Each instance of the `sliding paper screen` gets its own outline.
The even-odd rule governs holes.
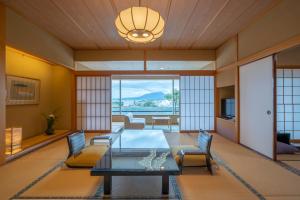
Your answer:
[[[214,130],[214,118],[215,114],[214,107],[214,76],[181,76],[180,79],[180,131],[199,131],[200,129],[207,130]]]
[[[111,76],[79,76],[76,80],[76,91],[77,95],[76,100],[77,105],[76,109],[77,125],[77,129],[81,130],[98,131],[111,131]]]

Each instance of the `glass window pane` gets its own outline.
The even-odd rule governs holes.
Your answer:
[[[292,96],[284,96],[284,104],[292,104]]]
[[[278,94],[277,99],[277,104],[283,104],[283,96],[279,96]]]
[[[300,131],[295,131],[293,135],[293,139],[300,139]]]
[[[292,79],[292,78],[284,78],[284,86],[292,86],[292,82],[293,84]]]
[[[294,121],[299,121],[300,123],[300,113],[294,113]]]
[[[277,131],[284,131],[285,130],[284,127],[284,122],[277,122]]]
[[[292,95],[292,87],[284,87],[284,95]]]
[[[294,122],[294,130],[298,130],[299,132],[300,128],[300,122]]]
[[[292,77],[292,70],[290,69],[284,69],[284,77]]]
[[[300,87],[293,87],[293,95],[300,95]]]
[[[294,112],[300,112],[300,105],[294,105]]]
[[[280,113],[284,112],[284,106],[282,105],[277,105],[277,112],[282,112]]]
[[[293,78],[293,86],[300,86],[300,78]]]
[[[285,122],[285,130],[293,130],[293,122]]]
[[[294,69],[293,72],[293,77],[297,77],[300,78],[300,69]]]
[[[283,78],[277,78],[277,86],[283,86]]]
[[[284,113],[277,113],[277,121],[284,121]]]
[[[283,87],[277,87],[277,95],[283,95]]]
[[[293,105],[286,105],[284,106],[285,112],[291,112],[289,113],[293,112]]]
[[[293,121],[293,113],[285,113],[285,121]],[[282,119],[281,121],[283,121]]]
[[[300,96],[293,96],[293,103],[296,104],[300,104]]]
[[[276,69],[277,78],[278,77],[283,77],[283,69]]]

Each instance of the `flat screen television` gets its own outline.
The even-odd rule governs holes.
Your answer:
[[[221,117],[224,118],[231,119],[235,117],[235,99],[233,98],[223,98],[225,99],[221,99]]]

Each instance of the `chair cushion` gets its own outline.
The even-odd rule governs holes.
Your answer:
[[[131,118],[131,121],[129,122],[134,123],[138,123],[145,124],[145,119],[143,118]]]
[[[130,121],[133,117],[133,114],[131,113],[127,113],[126,115],[129,119]]]
[[[291,145],[281,142],[277,142],[277,154],[293,154],[299,151],[297,148]]]
[[[183,166],[205,166],[206,164],[206,159],[205,155],[185,155],[184,158]],[[176,154],[181,150],[198,150],[200,149],[196,146],[192,145],[181,145],[179,146],[175,146],[171,148],[173,157],[175,157],[174,158],[178,165],[180,160],[180,155]]]
[[[97,161],[102,158],[102,157],[105,153],[108,147],[105,145],[90,145],[81,150],[81,153],[77,155],[74,155],[68,158],[65,162],[65,164],[69,167],[75,167],[90,168],[94,166],[95,166]]]
[[[173,146],[171,149],[173,157],[175,158],[175,157],[180,150],[196,150],[200,149],[196,146],[192,145],[180,145],[178,146]]]
[[[189,167],[196,166],[205,166],[206,164],[206,157],[203,155],[185,155],[184,157],[183,166],[187,167],[188,165]],[[179,154],[178,156],[177,154],[174,158],[177,163],[178,164],[179,164],[180,158]]]

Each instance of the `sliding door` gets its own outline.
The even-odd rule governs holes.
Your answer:
[[[291,139],[298,140],[300,139],[300,69],[287,68],[283,69],[277,69],[277,127],[277,131],[284,133],[290,133]]]
[[[274,138],[274,91],[273,68],[273,58],[272,56],[244,65],[240,67],[240,143],[270,158],[273,158]]]
[[[213,76],[181,76],[180,79],[180,131],[199,131],[199,129],[208,130],[214,130],[214,78]]]
[[[76,123],[77,129],[81,130],[96,131],[102,131],[107,132],[111,130],[111,76],[78,76],[76,80],[76,91],[77,95],[76,100],[76,116],[77,120]]]

